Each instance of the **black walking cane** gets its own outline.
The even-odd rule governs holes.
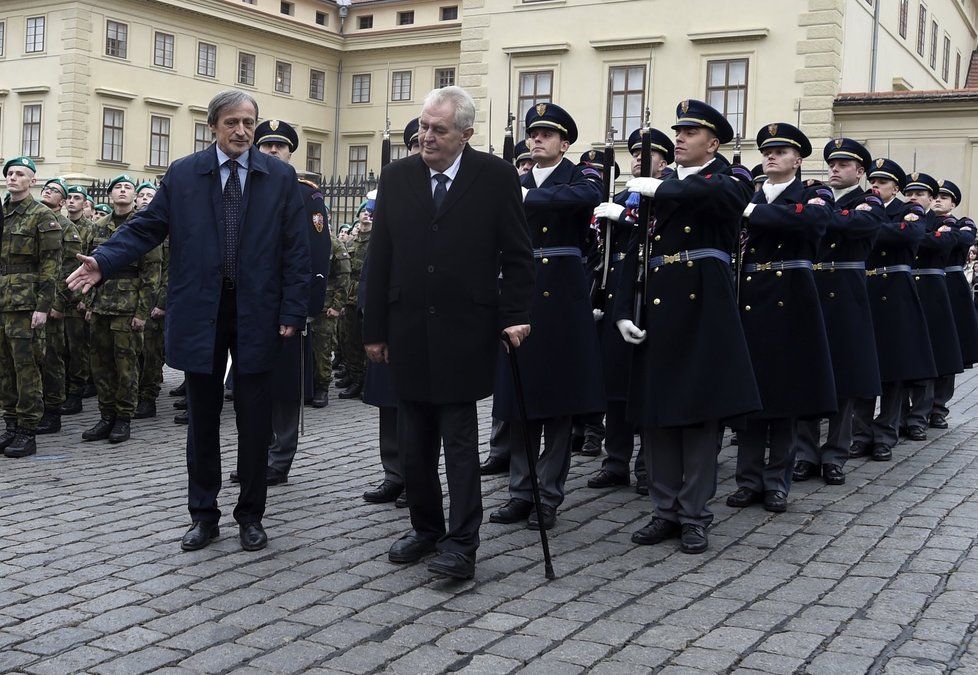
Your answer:
[[[545,577],[550,580],[556,579],[552,563],[547,534],[543,521],[536,464],[537,458],[532,451],[527,429],[528,422],[523,389],[516,353],[516,349],[511,343],[504,332],[501,337],[507,348],[516,397],[526,457],[530,476],[532,493],[535,510],[538,519],[539,529],[545,564]]]

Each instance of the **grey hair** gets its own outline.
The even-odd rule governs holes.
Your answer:
[[[239,106],[243,103],[249,103],[254,107],[256,121],[258,116],[258,102],[249,94],[240,90],[229,89],[221,91],[212,98],[208,106],[207,123],[212,126],[217,124],[221,111],[226,108]]]
[[[434,89],[427,94],[423,103],[422,110],[432,106],[436,106],[451,102],[454,108],[454,124],[457,130],[463,131],[474,126],[475,118],[475,103],[471,95],[461,87],[455,86],[449,86],[441,88]]]

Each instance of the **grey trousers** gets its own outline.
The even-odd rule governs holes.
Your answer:
[[[902,402],[904,397],[904,382],[883,382],[880,400],[880,413],[874,418],[876,399],[856,399],[853,418],[853,441],[862,443],[868,446],[881,445],[891,449],[897,444]]]
[[[828,431],[825,444],[820,445],[820,420],[803,420],[798,422],[796,449],[796,461],[809,461],[816,465],[829,465],[844,466],[853,440],[853,417],[856,399],[838,399],[838,412],[828,418]]]
[[[269,447],[268,458],[268,469],[277,473],[288,475],[297,450],[300,407],[301,403],[298,399],[292,400],[285,397],[273,397],[271,409],[273,440]]]
[[[399,454],[397,430],[397,407],[379,407],[379,447],[381,463],[385,474],[384,479],[390,481],[395,484],[403,486],[404,481]]]
[[[933,407],[935,398],[935,379],[914,382],[909,384],[907,394],[902,405],[903,410],[902,425],[908,427],[919,427],[925,429],[929,426],[929,417]]]
[[[714,420],[697,426],[677,427],[644,427],[642,433],[646,462],[649,472],[650,493],[657,516],[671,522],[709,526],[714,517],[707,504],[716,493],[719,420]]]
[[[489,443],[490,447],[489,458],[501,458],[508,462],[511,456],[510,441],[510,423],[496,418],[492,418],[492,423]]]
[[[633,425],[628,422],[625,417],[626,401],[610,400],[607,403],[608,408],[605,420],[605,448],[607,455],[602,464],[602,469],[618,476],[627,476],[633,454],[635,454],[634,474],[637,482],[647,481],[647,473],[643,445],[641,444],[638,452],[634,453],[634,432]]]
[[[947,404],[953,397],[955,389],[955,375],[947,375],[936,378],[934,385],[934,402],[931,413],[947,417],[949,411]]]
[[[790,489],[796,446],[798,422],[796,418],[777,418],[765,420],[750,420],[738,432],[739,443],[735,476],[738,487],[750,489],[757,493],[769,491],[778,491],[787,494]]]
[[[570,465],[570,439],[572,424],[570,415],[540,420],[531,420],[528,424],[527,434],[530,442],[530,450],[538,457],[536,465],[539,484],[541,503],[557,508],[563,502],[565,495],[565,484]],[[510,465],[510,497],[520,499],[529,502],[533,501],[529,469],[524,447],[521,424],[515,423],[510,426],[510,436],[512,443],[516,448],[511,454]],[[541,434],[543,438],[543,450],[541,454]]]

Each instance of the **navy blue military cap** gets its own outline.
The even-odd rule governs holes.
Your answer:
[[[419,143],[419,118],[413,118],[406,126],[403,133],[403,137],[404,145],[409,149],[415,144]]]
[[[733,139],[734,133],[732,127],[723,115],[713,107],[702,101],[687,98],[679,103],[676,110],[677,122],[671,127],[675,130],[684,127],[698,127],[707,128],[715,134],[721,143],[728,143]]]
[[[939,192],[950,196],[953,201],[956,205],[961,203],[962,197],[961,190],[953,182],[946,180],[942,180],[939,184]]]
[[[583,153],[580,158],[579,163],[603,171],[605,159],[604,151],[592,149]],[[615,179],[619,176],[621,172],[617,160],[614,164]]]
[[[794,148],[803,157],[808,157],[812,151],[811,143],[805,134],[798,128],[788,123],[780,122],[767,125],[759,130],[756,137],[757,149],[762,151],[767,148],[782,147]]]
[[[860,143],[850,138],[841,137],[829,141],[824,148],[823,152],[823,156],[826,162],[835,159],[855,160],[860,162],[866,171],[870,171],[872,164],[872,157],[868,150]]]
[[[896,182],[901,190],[903,189],[906,181],[906,174],[899,164],[888,158],[878,158],[873,161],[868,173],[867,179],[883,179],[892,180]]]
[[[665,158],[666,164],[672,164],[674,161],[674,145],[671,139],[663,132],[654,128],[650,128],[651,140],[651,149],[660,152]],[[628,148],[629,152],[634,152],[641,149],[641,128],[635,130],[629,135],[628,142]]]
[[[525,124],[527,135],[533,128],[548,128],[556,130],[571,144],[575,143],[578,137],[578,130],[576,124],[570,114],[558,105],[551,103],[537,103],[528,110],[525,119]]]
[[[752,168],[751,173],[753,179],[753,183],[756,184],[765,182],[767,178],[763,170],[763,164],[758,164]]]
[[[515,159],[515,163],[518,164],[523,161],[532,161],[532,157],[524,139],[516,144],[514,149]]]
[[[932,196],[936,197],[939,191],[939,186],[937,180],[930,175],[920,172],[913,172],[907,176],[906,184],[903,189],[905,193],[912,190],[925,190],[930,192]]]
[[[258,125],[255,131],[255,146],[259,147],[264,143],[285,143],[289,146],[290,152],[295,152],[298,147],[298,134],[292,126],[285,122],[278,120],[267,120]]]

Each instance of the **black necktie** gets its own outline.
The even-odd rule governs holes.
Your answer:
[[[235,159],[230,159],[224,164],[229,170],[229,175],[224,187],[222,200],[223,208],[225,236],[222,263],[222,272],[225,279],[236,280],[237,255],[240,217],[241,213],[242,194],[238,170],[238,164]]]
[[[439,211],[447,194],[447,189],[446,185],[449,179],[447,175],[440,173],[433,175],[433,178],[437,183],[433,193],[433,199],[436,212]]]

